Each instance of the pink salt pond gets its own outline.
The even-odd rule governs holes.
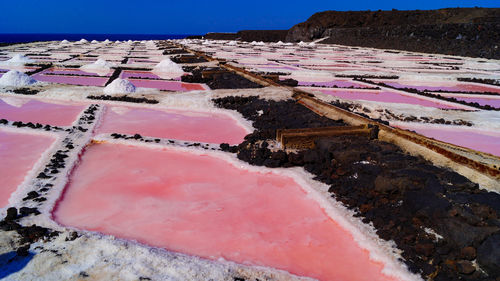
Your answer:
[[[393,103],[398,103],[418,105],[428,107],[448,109],[454,109],[463,108],[459,106],[461,105],[454,106],[442,103],[430,99],[422,98],[422,99],[415,97],[407,95],[400,94],[396,92],[387,91],[371,90],[347,90],[345,89],[341,90],[337,89],[319,88],[310,88],[310,89],[319,91],[326,94],[338,97],[343,99],[356,100],[363,100],[380,102]]]
[[[239,144],[249,132],[234,119],[228,115],[213,113],[198,112],[179,110],[156,110],[141,108],[111,107],[107,107],[105,111],[103,119],[96,133],[106,133],[139,134],[144,136],[164,138],[198,142]]]
[[[135,79],[130,78],[129,81],[133,83],[136,87],[153,88],[163,90],[181,92],[193,91],[198,90],[202,91],[203,90],[208,90],[208,87],[202,84],[192,83],[186,83],[178,81],[157,80]]]
[[[149,71],[133,71],[125,70],[121,72],[120,77],[120,78],[124,79],[137,78],[161,79],[160,77],[156,75]]]
[[[298,275],[327,280],[394,280],[381,273],[383,265],[369,260],[369,253],[358,246],[351,234],[326,215],[323,209],[291,178],[267,172],[251,172],[209,154],[201,155],[169,149],[153,149],[113,144],[94,144],[87,148],[79,165],[71,176],[70,181],[62,198],[53,212],[54,219],[62,225],[108,234],[157,247],[215,260],[221,258],[239,263],[277,268]]]
[[[55,141],[55,138],[44,135],[36,135],[22,132],[8,131],[0,129],[0,177],[2,180],[0,187],[0,208],[7,207],[10,196],[23,181],[27,174],[38,160],[43,152]]]
[[[456,127],[457,126],[433,125],[428,125],[406,123],[400,124],[398,123],[396,126],[403,129],[412,130],[427,137],[433,138],[437,140],[480,151],[492,154],[500,157],[500,132],[489,131],[476,129]]]
[[[56,126],[70,126],[75,121],[77,117],[87,106],[79,103],[64,102],[64,104],[60,104],[54,101],[43,100],[43,102],[35,99],[30,99],[14,97],[0,97],[0,119],[6,119],[12,121],[19,121],[46,124]]]
[[[379,80],[379,81],[396,88],[412,88],[423,91],[423,90],[432,91],[448,91],[471,92],[485,92],[500,93],[500,87],[491,86],[472,83],[467,83],[448,81],[438,81],[440,82],[432,81],[399,81],[383,80]]]
[[[363,84],[362,84],[345,80],[334,80],[336,81],[320,82],[300,81],[298,83],[299,86],[311,86],[330,87],[349,88],[349,87],[354,88],[366,88],[370,87]]]
[[[89,86],[104,86],[107,81],[108,81],[109,77],[93,77],[79,76],[57,75],[46,75],[43,71],[32,76],[35,79],[39,81],[55,83],[64,84],[74,85]]]

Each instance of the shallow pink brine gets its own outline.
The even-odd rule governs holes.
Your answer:
[[[96,133],[106,133],[139,134],[144,136],[173,139],[196,142],[221,143],[239,144],[249,132],[236,120],[228,115],[220,113],[201,112],[182,110],[156,110],[144,108],[120,107],[106,107],[103,119],[98,128]]]
[[[433,125],[435,126],[416,124],[398,124],[396,126],[403,129],[413,130],[420,134],[437,140],[480,151],[492,154],[500,157],[500,132],[482,130],[478,129],[462,128],[454,126],[447,126],[443,125],[441,126]]]
[[[293,274],[327,280],[395,280],[382,273],[383,265],[369,259],[369,253],[358,246],[351,234],[330,218],[319,205],[292,178],[275,174],[268,171],[254,172],[236,166],[214,155],[206,154],[199,155],[173,149],[154,149],[114,144],[94,144],[87,148],[78,166],[72,175],[62,198],[53,212],[54,219],[62,225],[103,233],[174,251],[216,260],[221,258],[243,264],[265,266],[285,270]]]
[[[19,121],[46,124],[56,126],[69,126],[76,120],[78,116],[86,107],[84,104],[64,101],[63,104],[55,101],[45,100],[43,102],[36,99],[32,99],[13,97],[2,97],[0,100],[0,119],[6,119],[12,121]]]
[[[0,129],[0,177],[2,180],[0,187],[0,208],[6,207],[11,195],[24,180],[29,171],[31,170],[42,154],[45,151],[50,147],[56,138],[47,135],[31,134],[20,131],[9,131]]]
[[[437,100],[434,101],[429,99],[423,98],[422,99],[415,97],[407,95],[400,94],[395,92],[387,91],[377,91],[373,90],[353,91],[334,89],[320,88],[315,88],[313,89],[323,93],[334,96],[344,99],[357,100],[362,100],[382,102],[391,103],[398,103],[418,105],[428,107],[448,109],[456,109],[463,108],[459,105],[455,106],[446,104],[441,102]]]

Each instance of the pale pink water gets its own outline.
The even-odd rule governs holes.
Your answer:
[[[386,84],[398,88],[412,88],[420,90],[437,91],[441,90],[446,91],[455,91],[478,92],[489,92],[500,93],[500,87],[496,87],[492,86],[475,84],[471,83],[451,82],[435,82],[427,81],[423,82],[415,81],[402,81],[398,82],[392,81],[382,81]]]
[[[127,79],[131,77],[142,78],[148,78],[157,79],[161,79],[160,77],[156,75],[151,72],[147,71],[133,71],[125,70],[121,72],[120,77],[120,78],[125,79]]]
[[[138,108],[106,108],[103,119],[96,133],[112,133],[139,134],[145,136],[212,143],[223,143],[238,144],[242,142],[247,132],[237,121],[230,117],[222,114],[210,113],[194,112],[178,110],[170,110],[166,111]]]
[[[368,86],[358,83],[349,81],[341,80],[334,80],[336,81],[322,82],[318,82],[300,81],[299,80],[298,85],[303,86],[309,86],[313,85],[325,87],[334,87],[334,86],[342,88],[354,87],[355,88],[367,88]]]
[[[153,88],[162,90],[175,91],[182,91],[180,92],[189,91],[202,90],[206,90],[205,86],[202,84],[191,83],[187,83],[175,81],[153,80],[129,79],[127,80],[131,81],[136,87]]]
[[[3,98],[5,99],[0,98],[0,119],[6,119],[12,121],[17,121],[47,124],[55,126],[68,126],[72,124],[80,113],[86,108],[86,105],[75,103],[71,103],[65,102],[65,105],[50,102],[46,100],[42,102],[35,99],[29,99],[13,97]]]
[[[309,197],[293,179],[269,173],[252,172],[236,167],[221,159],[207,155],[200,156],[170,149],[157,150],[112,144],[97,144],[89,147],[71,178],[63,197],[53,212],[55,220],[64,225],[113,235],[170,250],[211,259],[222,258],[239,263],[272,267],[285,270],[294,274],[326,280],[392,280],[381,273],[382,265],[369,260],[368,252],[359,248],[352,235],[327,216],[317,203]]]
[[[392,103],[399,103],[419,105],[427,107],[450,109],[455,109],[460,107],[456,107],[424,99],[420,99],[415,97],[407,96],[398,93],[386,91],[350,91],[330,89],[318,88],[314,88],[323,93],[345,99],[358,100],[363,100],[383,102]]]
[[[454,95],[453,97],[457,99],[458,100],[460,100],[468,102],[476,102],[481,105],[489,105],[496,108],[500,108],[500,98],[492,98],[480,97],[482,98],[476,97],[463,97],[460,95]]]
[[[396,126],[405,129],[412,130],[418,133],[431,138],[464,147],[500,156],[500,132],[492,132],[477,130],[455,128],[447,126],[430,126],[399,124]]]
[[[28,171],[30,171],[41,155],[54,142],[55,138],[47,136],[13,132],[8,132],[0,129],[0,176],[2,183],[0,186],[0,208],[6,207],[10,196],[23,181]]]
[[[66,74],[75,75],[87,76],[91,75],[94,76],[98,74],[89,71],[89,72],[84,71],[79,69],[69,68],[54,68],[43,72],[43,74],[47,73],[61,75],[68,75]],[[101,76],[107,76],[109,77],[113,71],[111,69],[110,72],[105,75],[98,75]]]
[[[55,83],[75,85],[90,86],[104,86],[109,78],[107,77],[91,77],[75,76],[53,75],[45,75],[41,72],[31,76],[35,79],[39,81]]]

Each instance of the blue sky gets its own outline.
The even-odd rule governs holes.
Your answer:
[[[151,34],[202,34],[213,31],[220,31],[233,32],[244,29],[287,29],[297,23],[304,21],[315,12],[327,10],[388,10],[395,8],[400,10],[419,9],[434,9],[448,7],[500,7],[499,0],[470,1],[466,0],[422,0],[416,1],[394,0],[339,0],[280,1],[266,0],[241,1],[235,0],[179,0],[175,1],[163,0],[62,0],[18,0],[8,1],[2,0],[1,5],[3,12],[0,18],[0,33],[106,33]]]

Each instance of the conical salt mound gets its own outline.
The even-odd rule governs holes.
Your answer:
[[[3,75],[0,79],[0,85],[3,86],[13,86],[17,87],[24,86],[28,86],[33,84],[37,82],[36,80],[24,73],[16,70],[11,70]]]
[[[129,81],[125,79],[121,79],[119,78],[114,80],[114,81],[104,88],[103,92],[106,94],[121,94],[132,93],[136,91],[136,87]]]
[[[27,57],[22,54],[16,54],[10,59],[6,61],[0,63],[0,64],[5,65],[23,65],[27,63],[31,63],[35,61]]]
[[[98,59],[97,61],[91,64],[88,64],[80,67],[80,69],[86,72],[95,73],[96,73],[101,76],[103,76],[110,72],[110,68],[114,66],[115,65],[103,59]]]
[[[88,41],[87,40],[82,38],[79,42],[82,43],[88,43]]]
[[[163,60],[154,67],[153,72],[159,76],[160,77],[166,79],[176,79],[183,75],[185,73],[180,65],[175,63],[168,58]]]
[[[184,72],[182,68],[179,64],[174,63],[173,61],[168,58],[163,60],[154,67],[154,70],[157,71],[161,72],[172,73],[183,74]]]

